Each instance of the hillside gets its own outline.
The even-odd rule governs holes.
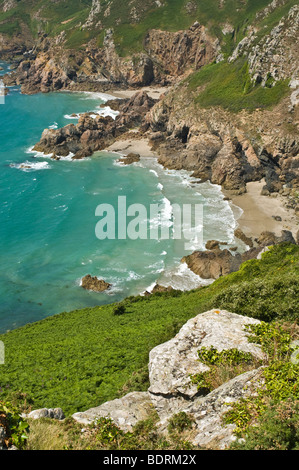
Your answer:
[[[255,331],[260,339],[253,341],[265,346],[269,358],[274,357],[268,365],[266,405],[270,396],[274,400],[298,400],[298,392],[292,389],[297,368],[287,359],[283,363],[283,355],[289,354],[289,341],[298,339],[298,320],[297,301],[299,293],[298,275],[299,247],[293,244],[279,244],[262,255],[262,259],[245,262],[239,271],[218,279],[211,286],[184,293],[176,291],[153,294],[148,297],[134,297],[126,299],[120,304],[125,307],[120,314],[115,308],[118,304],[64,313],[18,329],[0,336],[5,345],[6,361],[1,367],[1,400],[8,402],[7,406],[28,413],[31,409],[61,407],[67,419],[61,423],[50,420],[31,420],[30,446],[34,449],[61,448],[66,445],[70,448],[133,449],[190,448],[183,431],[189,429],[190,422],[184,413],[173,418],[174,434],[170,433],[170,442],[156,436],[153,441],[153,428],[157,418],[153,416],[126,434],[108,420],[103,419],[95,426],[87,427],[83,442],[80,427],[70,418],[73,413],[95,407],[109,400],[122,397],[130,392],[145,391],[149,388],[148,367],[149,353],[156,346],[174,337],[185,322],[210,309],[228,309],[243,316],[262,321],[261,327]],[[267,409],[249,396],[248,420],[242,421],[242,405],[231,417],[227,416],[228,422],[237,423],[240,432],[254,419]],[[232,371],[235,375],[247,371],[246,356],[240,357],[243,368],[233,367]],[[227,364],[223,380],[229,387],[229,369]],[[106,432],[111,432],[113,437],[107,439]],[[249,414],[258,406],[257,413]],[[207,359],[212,357],[207,349]],[[157,354],[162,360],[165,355]],[[211,376],[212,382],[217,379]],[[193,413],[197,412],[193,405]]]

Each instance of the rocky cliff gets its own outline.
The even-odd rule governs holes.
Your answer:
[[[191,70],[195,70],[211,62],[216,56],[219,50],[219,44],[218,40],[210,36],[205,27],[197,22],[188,29],[173,33],[159,30],[150,30],[144,40],[144,51],[133,54],[129,57],[120,57],[116,49],[112,28],[107,30],[103,42],[103,46],[99,48],[95,40],[91,40],[84,51],[66,49],[60,36],[52,39],[42,35],[34,48],[20,64],[15,71],[5,78],[6,85],[14,84],[21,85],[23,93],[30,93],[54,91],[65,89],[77,90],[77,89],[105,91],[113,86],[128,87],[140,87],[155,83],[164,84],[172,82]]]

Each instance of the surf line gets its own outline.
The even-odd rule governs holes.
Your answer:
[[[171,205],[168,199],[160,204],[150,204],[149,215],[147,209],[143,204],[135,203],[127,206],[126,196],[119,196],[116,210],[112,204],[104,203],[97,206],[95,213],[96,217],[101,217],[96,226],[95,231],[96,237],[100,240],[108,239],[113,240],[117,239],[122,240],[126,239],[137,240],[137,239],[166,240],[172,239],[177,240],[185,239],[185,248],[189,250],[191,241],[199,243],[203,240],[203,204],[175,204]]]

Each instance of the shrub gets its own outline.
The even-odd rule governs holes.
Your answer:
[[[289,397],[288,399],[279,403],[271,403],[263,414],[259,419],[257,425],[250,428],[246,436],[246,440],[237,441],[231,445],[231,448],[237,450],[299,450],[299,401]]]
[[[18,449],[22,449],[26,446],[26,442],[28,438],[27,432],[29,431],[29,426],[27,422],[20,416],[20,412],[18,408],[14,407],[11,403],[7,402],[0,401],[0,426],[4,428],[7,438],[5,441],[6,446],[9,447],[14,444]]]

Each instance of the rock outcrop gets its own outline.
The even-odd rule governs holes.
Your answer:
[[[91,155],[96,151],[103,150],[114,142],[120,136],[126,132],[131,128],[140,126],[144,118],[156,101],[148,96],[145,92],[139,91],[131,98],[123,101],[119,108],[119,113],[115,119],[109,116],[105,117],[98,115],[94,117],[87,113],[82,114],[79,118],[78,125],[70,124],[60,129],[45,129],[41,136],[41,140],[34,146],[33,150],[47,154],[51,154],[53,158],[58,159],[62,156],[66,156],[73,154],[73,159],[80,159]]]
[[[197,352],[202,348],[212,346],[219,351],[236,348],[240,351],[250,353],[257,362],[261,361],[264,357],[259,345],[249,343],[245,325],[251,325],[260,324],[258,320],[222,310],[212,310],[199,315],[188,321],[173,339],[156,347],[150,352],[149,361],[149,370],[150,386],[147,392],[132,392],[119,399],[114,400],[83,412],[75,413],[72,418],[83,424],[89,424],[101,417],[110,417],[123,431],[131,431],[133,426],[140,420],[145,419],[155,411],[159,415],[160,421],[157,426],[159,433],[167,433],[167,425],[170,418],[175,414],[182,411],[191,415],[194,422],[192,432],[191,441],[195,446],[208,448],[215,447],[221,449],[229,445],[234,439],[234,425],[225,426],[221,419],[222,414],[229,409],[230,403],[254,394],[263,383],[262,368],[250,370],[230,380],[208,394],[204,396],[192,382],[190,376],[208,369],[206,365],[199,361]]]
[[[26,414],[26,418],[33,419],[49,418],[51,419],[62,420],[66,419],[62,409],[60,408],[51,409],[43,408],[31,411],[27,416]]]
[[[192,271],[203,279],[217,279],[222,276],[238,270],[242,261],[242,256],[238,253],[233,254],[227,249],[222,250],[218,248],[217,249],[202,251],[196,251],[189,255],[182,258],[181,262],[185,262]]]
[[[116,425],[126,432],[132,431],[133,426],[145,419],[151,414],[154,408],[149,395],[147,392],[132,392],[119,399],[112,400],[94,408],[92,408],[84,412],[80,412],[73,414],[73,418],[78,422],[85,425],[93,423],[97,419],[104,417],[112,418]]]
[[[257,258],[266,246],[284,243],[290,243],[297,244],[291,232],[287,230],[283,230],[280,237],[272,232],[268,231],[262,232],[258,238],[254,241],[243,233],[240,229],[236,229],[235,236],[243,241],[249,248],[241,254],[232,249],[220,249],[219,242],[212,240],[207,242],[205,251],[196,251],[182,258],[181,262],[187,264],[188,268],[203,279],[217,279],[222,276],[238,271],[242,263],[251,259]]]
[[[87,290],[90,290],[96,292],[102,292],[108,290],[111,286],[112,285],[103,280],[96,278],[98,277],[92,277],[91,275],[87,275],[82,278],[81,283],[81,287]]]

